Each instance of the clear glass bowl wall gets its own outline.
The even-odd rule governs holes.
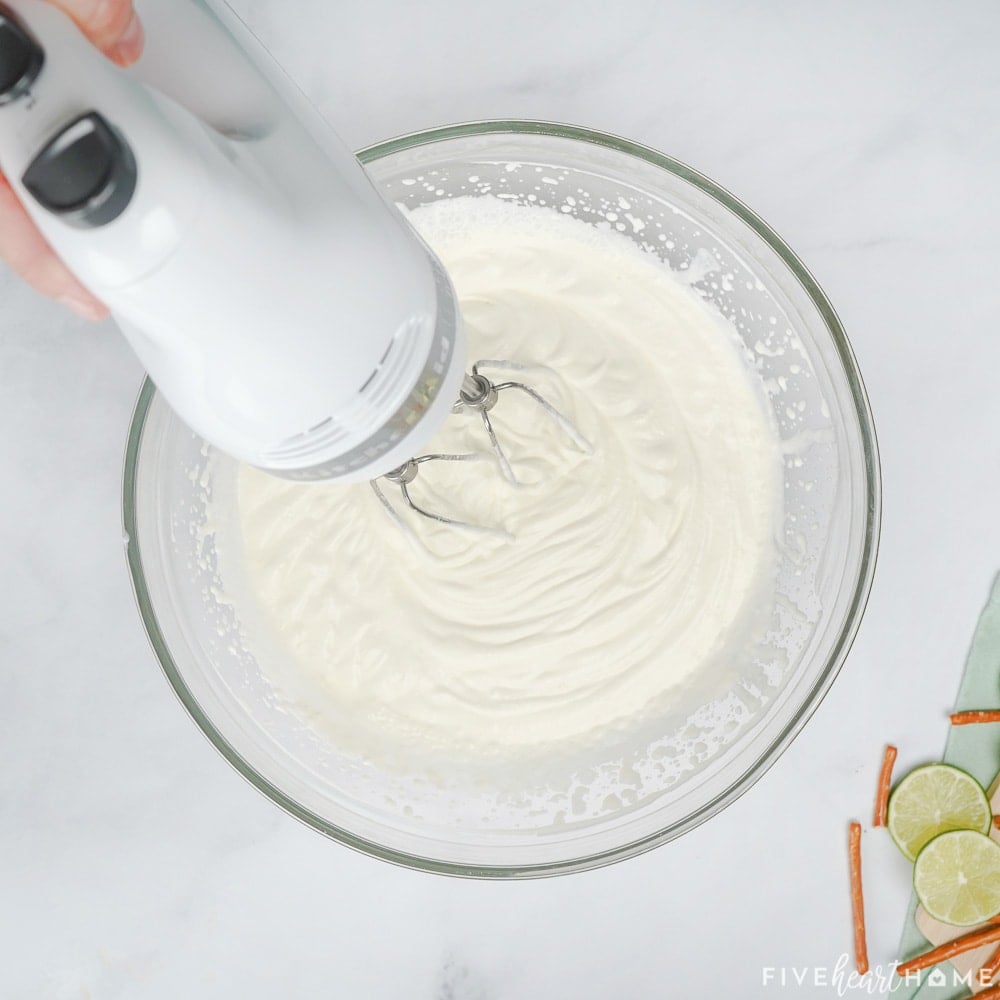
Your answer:
[[[212,452],[175,417],[147,382],[136,408],[126,458],[124,513],[130,568],[143,621],[166,676],[197,724],[236,769],[279,806],[328,836],[377,857],[431,871],[482,877],[525,877],[579,870],[627,857],[690,830],[744,792],[788,745],[834,680],[858,627],[871,582],[878,536],[879,480],[874,430],[856,361],[833,309],[806,269],[765,223],[713,182],[667,157],[619,139],[571,127],[521,122],[486,122],[441,129],[389,141],[361,154],[371,175],[393,200],[410,208],[453,196],[488,194],[530,205],[551,206],[596,225],[611,226],[691,279],[693,288],[731,320],[764,384],[785,451],[784,530],[771,626],[765,639],[745,656],[728,689],[633,733],[623,745],[558,761],[533,788],[437,783],[385,773],[338,751],[285,710],[257,660],[236,638],[240,617],[255,614],[250,602],[219,602],[215,541],[236,529],[224,520],[207,531],[206,501],[232,495],[235,464]]]

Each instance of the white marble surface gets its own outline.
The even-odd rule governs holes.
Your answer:
[[[506,116],[565,120],[627,135],[690,162],[744,198],[800,252],[838,307],[861,361],[880,431],[885,488],[884,534],[876,586],[857,645],[832,693],[794,746],[747,796],[692,835],[628,863],[590,874],[532,883],[476,884],[414,874],[354,855],[289,819],[235,776],[188,720],[160,675],[134,610],[121,552],[119,477],[126,427],[142,372],[112,329],[76,322],[0,273],[0,444],[4,474],[0,519],[0,995],[18,1000],[226,998],[500,1000],[837,995],[826,987],[762,986],[762,966],[831,967],[850,946],[845,851],[846,820],[868,821],[882,743],[899,742],[902,766],[939,755],[968,640],[1000,559],[1000,240],[1000,8],[994,2],[694,3],[511,0],[504,4],[239,0],[263,35],[356,147],[397,133],[458,120]],[[870,921],[876,958],[889,959],[901,925],[904,872],[887,854],[873,880]]]

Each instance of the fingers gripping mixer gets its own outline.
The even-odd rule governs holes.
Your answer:
[[[187,424],[222,451],[276,475],[304,481],[373,481],[383,476],[400,487],[407,509],[450,523],[463,523],[422,510],[409,495],[419,452],[455,408],[483,415],[496,462],[513,478],[487,414],[495,399],[477,369],[467,375],[465,348],[454,290],[442,266],[397,209],[381,197],[358,162],[222,0],[209,7],[198,0],[149,0],[138,5],[147,29],[147,51],[134,69],[123,72],[94,50],[70,19],[42,0],[0,0],[0,167],[40,230],[75,275],[106,304],[164,397]],[[567,422],[532,390],[524,388],[560,422]]]

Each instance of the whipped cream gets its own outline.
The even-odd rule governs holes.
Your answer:
[[[503,392],[492,416],[520,483],[509,484],[489,456],[480,463],[426,463],[411,489],[416,500],[433,511],[508,531],[514,540],[434,524],[398,507],[414,537],[393,524],[370,487],[291,484],[247,467],[239,473],[238,506],[243,574],[263,615],[258,640],[272,647],[264,661],[276,689],[307,722],[366,759],[408,758],[425,752],[454,759],[549,753],[556,747],[590,746],[677,707],[725,678],[751,645],[772,607],[782,495],[782,454],[762,386],[732,327],[662,263],[624,237],[544,208],[529,208],[485,197],[447,200],[416,210],[410,219],[443,261],[458,291],[471,358],[507,358],[542,368],[518,374],[564,412],[594,447],[589,454],[578,448],[532,400],[515,391]],[[475,415],[451,417],[427,451],[490,454],[485,431]]]

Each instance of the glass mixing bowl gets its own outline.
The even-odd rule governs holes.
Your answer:
[[[177,419],[147,381],[139,397],[127,446],[123,500],[128,562],[142,619],[161,666],[183,705],[219,752],[250,782],[287,812],[348,847],[410,867],[455,875],[502,878],[547,875],[592,868],[637,854],[691,830],[745,792],[787,748],[836,678],[858,628],[872,580],[879,528],[880,488],[875,432],[860,373],[847,338],[827,298],[798,258],[760,218],[711,180],[667,156],[618,138],[570,126],[496,120],[436,129],[384,142],[359,154],[375,181],[397,202],[411,208],[446,197],[486,194],[559,209],[593,224],[612,226],[686,276],[694,289],[732,321],[763,383],[781,436],[785,463],[783,542],[769,630],[725,689],[676,716],[658,720],[600,759],[569,759],[521,800],[509,788],[465,787],[392,774],[342,752],[286,710],[256,658],[235,637],[249,608],[220,596],[217,540],[233,529],[224,516],[206,514],[232,486],[235,464],[212,451]]]

